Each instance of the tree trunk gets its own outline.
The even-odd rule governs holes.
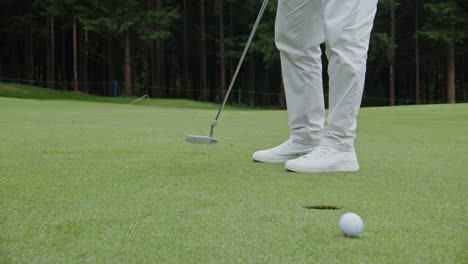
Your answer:
[[[165,44],[163,40],[157,40],[157,61],[159,85],[161,89],[162,94],[160,95],[163,97],[167,97],[168,93],[168,88],[166,74],[167,74],[166,63],[166,59],[165,54],[166,56],[165,49]]]
[[[200,0],[200,42],[201,40],[200,47],[200,76],[201,100],[204,101],[208,101],[209,97],[209,93],[207,85],[207,75],[206,77],[207,71],[206,52],[206,48],[205,15],[205,0]]]
[[[150,60],[151,82],[149,94],[152,97],[159,97],[158,82],[157,66],[156,61],[156,42],[155,40],[151,40],[150,47]],[[148,0],[148,9],[152,11],[153,10],[155,10],[155,4],[154,0]],[[152,27],[154,31],[156,28]]]
[[[107,73],[107,50],[104,54],[104,50],[103,51],[101,59],[103,59],[102,60],[99,65],[100,71],[101,69],[100,76],[102,76],[103,81],[102,86],[100,86],[101,95],[104,96],[108,96],[109,77]],[[104,46],[108,42],[106,42],[104,37],[99,41],[101,46],[104,49]]]
[[[189,73],[189,53],[188,32],[188,14],[187,1],[189,0],[184,0],[183,3],[184,26],[183,41],[184,41],[183,46],[183,72],[182,83],[182,87],[184,90],[185,97],[190,98],[192,98],[192,94],[189,90],[189,83],[188,79]]]
[[[255,72],[256,74],[255,67],[255,60],[253,56],[252,57],[250,60],[249,67],[249,96],[248,94],[249,102],[249,106],[253,107],[254,105],[255,107],[255,84],[256,82],[255,77],[256,79]]]
[[[151,85],[150,96],[154,97],[158,97],[159,95],[159,90],[156,61],[156,44],[154,40],[151,41],[150,49],[150,53],[151,77]]]
[[[219,24],[220,38],[220,71],[221,91],[221,100],[225,97],[226,91],[226,84],[225,63],[225,56],[224,35],[224,0],[220,0],[220,9],[219,20],[220,26]]]
[[[447,58],[447,93],[446,91],[447,97],[447,102],[450,103],[454,103],[456,102],[455,85],[455,46],[452,42],[448,47]]]
[[[169,79],[169,84],[168,88],[177,88],[178,77],[178,73],[177,64],[178,66],[177,58],[173,52],[172,52],[169,54],[170,58],[170,69],[169,74],[170,72]],[[171,97],[181,98],[181,91],[177,89],[175,90],[169,90],[170,92]]]
[[[88,39],[88,30],[86,29],[84,29],[84,52],[83,57],[84,55],[82,68],[83,76],[83,88],[85,93],[87,93],[89,92],[88,81],[88,55],[89,57],[88,44],[89,40]]]
[[[462,91],[463,91],[461,99],[462,100],[467,103],[468,99],[468,84],[466,80],[466,75],[464,74],[459,75],[459,76],[461,80],[460,81]],[[465,53],[466,55],[464,55],[462,60],[460,61],[462,62],[460,66],[462,66],[459,68],[461,68],[459,72],[463,73],[466,72],[466,60],[467,62],[466,54],[467,56],[468,54],[468,47],[465,47]]]
[[[230,19],[229,26],[229,36],[232,42],[233,36],[233,4],[231,1],[229,4]],[[230,68],[230,80],[233,76],[234,72],[233,59],[231,55],[229,60]]]
[[[419,38],[418,34],[419,26],[419,0],[415,0],[416,7],[415,8],[415,102],[416,104],[420,104],[420,67],[419,48]]]
[[[233,39],[233,3],[231,2],[229,2],[229,36],[231,42]],[[234,72],[233,59],[231,54],[229,57],[229,80],[231,81],[233,77]],[[234,104],[236,99],[233,96],[232,101]],[[231,49],[233,48],[231,45]]]
[[[158,95],[157,93],[158,91],[156,87],[157,85],[157,81],[156,60],[156,55],[155,51],[156,47],[155,41],[153,38],[150,42],[149,47],[150,51],[149,53],[150,59],[149,57],[150,79],[150,84],[148,90],[148,95],[151,97],[157,97]],[[147,4],[149,12],[155,10],[155,7],[154,0],[148,0]],[[155,30],[155,26],[151,26],[151,30]]]
[[[164,44],[163,40],[156,40],[156,60],[157,84],[160,98],[161,97],[166,97],[166,78],[165,63]],[[161,10],[163,5],[163,0],[156,0],[156,10]],[[157,24],[156,29],[158,31],[160,30],[160,26],[158,25]]]
[[[125,80],[124,79],[125,87],[125,96],[129,96],[128,97],[132,96],[131,77],[131,60],[130,47],[129,30],[128,28],[125,32],[125,60],[124,58],[125,64],[125,72],[124,76]]]
[[[51,81],[54,82],[55,80],[55,30],[54,19],[55,18],[51,17],[51,23],[50,27],[51,33],[51,74]],[[54,87],[54,83],[51,83],[51,87]]]
[[[61,28],[61,47],[62,45],[61,50],[61,81],[66,82],[64,81],[69,81],[67,68],[66,65],[66,41],[65,28],[63,25]]]
[[[50,37],[51,35],[50,27],[51,23],[51,19],[49,16],[47,20],[48,33],[48,37],[46,42],[46,49],[47,51],[45,52],[46,56],[46,79],[45,83],[44,83],[46,87],[52,87],[50,86],[51,78],[51,56],[52,50],[51,45],[52,47],[52,41]]]
[[[30,41],[31,37],[27,36],[28,37],[24,38],[24,52],[25,56],[24,57],[24,70],[23,75],[25,79],[31,80],[30,75],[30,58],[32,55],[30,52]],[[32,33],[28,32],[28,36],[29,35]]]
[[[32,9],[32,5],[31,3],[30,12],[30,20],[29,35],[29,39],[27,47],[28,48],[27,65],[27,79],[31,81],[31,83],[34,79],[34,73],[35,69],[34,62],[34,44],[33,39],[34,41],[33,34],[33,26]]]
[[[114,70],[114,66],[112,56],[112,39],[109,37],[108,36],[107,43],[107,73],[108,81],[110,82],[109,87],[108,95],[113,95],[115,77]]]
[[[21,63],[21,61],[19,60],[23,59],[19,56],[12,56],[12,63],[13,63],[12,67],[14,75],[13,76],[14,78],[21,79],[20,73],[21,73],[20,67]],[[14,52],[13,54],[21,54],[21,42],[17,39],[15,39],[15,43]],[[26,53],[23,54],[26,55]]]
[[[389,102],[390,106],[394,106],[395,104],[395,55],[393,54],[390,59],[389,70]],[[395,7],[393,3],[390,3],[390,37],[393,42],[395,42]]]
[[[73,79],[74,83],[73,86],[73,90],[77,93],[79,89],[78,84],[78,78],[77,55],[77,29],[76,18],[74,15],[73,20]]]

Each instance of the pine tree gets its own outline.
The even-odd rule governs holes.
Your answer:
[[[448,103],[456,103],[455,72],[455,52],[457,43],[462,45],[466,36],[464,31],[460,29],[466,20],[466,14],[462,8],[458,5],[456,1],[450,0],[446,1],[431,3],[425,3],[424,6],[426,17],[422,31],[419,31],[419,36],[427,40],[435,43],[445,50],[446,62],[446,99]]]

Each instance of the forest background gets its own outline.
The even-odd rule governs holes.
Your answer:
[[[22,83],[62,90],[69,90],[104,96],[142,96],[147,94],[152,98],[184,98],[202,101],[220,102],[224,96],[261,4],[259,0],[63,0],[1,0],[0,8],[0,81]],[[379,0],[378,10],[371,38],[363,103],[366,106],[468,102],[468,82],[466,78],[468,55],[468,1],[464,0]],[[230,103],[285,108],[279,53],[274,46],[274,28],[277,0],[271,0],[235,86]],[[328,90],[327,59],[323,56],[325,98]]]

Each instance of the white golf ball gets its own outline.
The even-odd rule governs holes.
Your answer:
[[[346,236],[353,237],[358,237],[363,231],[364,227],[364,223],[360,216],[354,213],[346,213],[344,214],[343,214],[339,222],[339,226],[342,231]]]

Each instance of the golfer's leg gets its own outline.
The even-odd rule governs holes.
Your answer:
[[[356,119],[360,106],[365,78],[367,55],[370,35],[376,11],[377,0],[323,0],[323,14],[324,18],[327,53],[329,59],[330,95],[329,101],[330,109],[327,121],[328,125],[325,133],[324,144],[346,151],[354,151],[354,140],[356,136]]]
[[[323,98],[321,53],[320,44],[324,42],[323,22],[321,13],[322,7],[321,0],[279,0],[276,21],[275,40],[281,56],[281,62],[291,134],[291,139],[295,142],[306,144],[317,145],[323,137],[323,128],[325,116]]]

